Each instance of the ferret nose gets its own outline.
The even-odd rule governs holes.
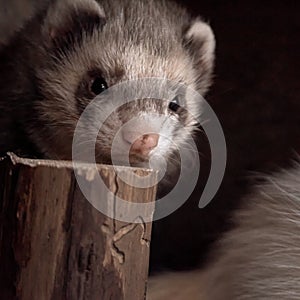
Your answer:
[[[159,139],[159,135],[155,133],[151,133],[143,135],[140,135],[135,132],[127,131],[126,131],[122,133],[123,135],[124,140],[130,144],[131,144],[131,149],[130,151],[134,153],[138,153],[144,156],[145,156],[149,155],[150,151],[157,147]]]

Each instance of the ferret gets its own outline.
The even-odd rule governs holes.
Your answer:
[[[161,300],[165,299],[180,300],[229,300],[276,299],[287,300],[300,299],[300,169],[300,163],[292,169],[283,171],[275,175],[265,178],[265,182],[255,188],[252,193],[244,199],[242,207],[234,213],[232,218],[234,225],[233,229],[228,231],[215,246],[211,261],[206,268],[187,272],[168,273],[150,277],[148,285],[148,295],[147,300]]]
[[[54,159],[72,159],[72,143],[75,129],[81,114],[93,99],[119,83],[144,78],[162,78],[183,84],[204,95],[211,84],[214,61],[215,38],[209,25],[200,18],[193,18],[184,8],[173,2],[162,0],[100,0],[58,0],[50,2],[45,9],[41,9],[34,17],[17,28],[16,32],[7,45],[0,50],[0,152],[17,151],[24,155]],[[184,109],[198,116],[201,104],[183,94],[179,100],[175,92],[173,98],[157,101],[157,99],[139,99],[133,103],[129,103],[115,111],[102,127],[97,137],[96,150],[97,162],[110,162],[112,141],[119,128],[132,117],[139,117],[138,123],[122,132],[122,138],[118,143],[120,163],[125,162],[121,152],[129,145],[131,148],[130,155],[132,166],[149,161],[154,154],[165,156],[171,153],[173,148],[170,141],[175,141],[178,147],[184,143],[186,132],[192,133],[197,126],[195,119],[185,117]],[[183,124],[184,131],[167,122],[161,123],[155,133],[151,133],[157,126],[157,119],[151,117],[154,112]],[[107,99],[101,106],[108,105],[111,100]]]

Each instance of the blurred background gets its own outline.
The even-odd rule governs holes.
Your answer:
[[[179,2],[188,7],[194,15],[200,15],[209,22],[215,32],[217,43],[215,81],[210,93],[206,98],[218,116],[224,130],[228,149],[227,169],[223,183],[216,197],[205,209],[198,209],[199,196],[205,183],[210,164],[209,149],[203,136],[198,140],[201,163],[201,174],[198,186],[191,198],[183,207],[168,217],[154,224],[151,254],[151,272],[163,269],[188,269],[203,265],[207,260],[213,243],[224,231],[231,227],[230,216],[231,212],[242,204],[241,197],[246,194],[255,182],[255,173],[269,174],[281,168],[291,166],[297,152],[300,154],[300,12],[300,1],[232,0],[211,0],[193,1],[189,0]]]

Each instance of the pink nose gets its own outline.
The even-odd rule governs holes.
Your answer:
[[[158,145],[159,135],[154,133],[147,134],[140,136],[138,136],[132,132],[123,132],[123,137],[126,141],[132,145],[131,148],[131,152],[136,153],[138,153],[144,156],[150,155],[149,154],[151,150],[152,150]],[[137,138],[134,138],[134,136],[137,137]]]

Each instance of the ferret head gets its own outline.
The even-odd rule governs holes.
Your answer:
[[[112,144],[117,135],[117,158],[120,164],[126,161],[123,154],[128,147],[132,165],[138,165],[149,160],[154,155],[167,155],[172,152],[174,142],[178,148],[184,142],[187,132],[191,132],[195,129],[196,123],[194,118],[189,117],[188,111],[197,117],[200,112],[200,104],[189,98],[186,92],[173,86],[170,93],[163,99],[145,96],[144,89],[162,89],[167,80],[196,90],[203,95],[210,85],[214,56],[214,36],[209,26],[199,19],[192,19],[184,10],[173,3],[150,0],[99,1],[101,4],[93,0],[63,0],[51,4],[39,29],[35,44],[36,51],[40,52],[41,58],[35,68],[40,97],[35,103],[35,111],[41,125],[41,131],[31,130],[31,135],[41,151],[51,158],[71,159],[73,137],[78,120],[89,104],[97,97],[99,118],[105,118],[98,134],[96,146],[96,156],[99,162],[110,162]],[[126,82],[137,82],[146,78],[160,78],[162,85],[149,87],[135,85],[135,101],[121,104],[107,116],[107,110],[117,101],[109,91],[122,84],[124,94],[128,93]],[[87,137],[87,146],[90,133],[96,131],[91,121],[79,135]]]

